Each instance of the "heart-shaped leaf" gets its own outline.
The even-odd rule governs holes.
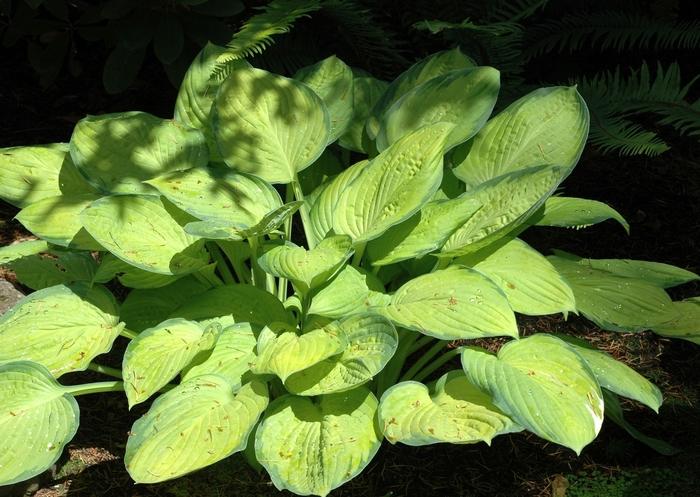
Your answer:
[[[57,285],[78,282],[92,282],[97,266],[96,262],[89,252],[66,251],[54,248],[43,253],[19,258],[7,265],[14,272],[18,281],[32,289],[37,290]]]
[[[366,311],[370,305],[369,301],[371,294],[383,290],[380,285],[375,284],[370,276],[361,272],[351,265],[346,265],[329,284],[314,294],[307,313],[337,319],[357,313]]]
[[[42,240],[29,240],[8,245],[0,248],[0,265],[5,265],[13,261],[26,257],[39,254],[48,251],[49,247],[48,243]]]
[[[360,75],[353,78],[353,116],[345,132],[340,138],[338,144],[344,148],[361,153],[369,153],[370,147],[364,138],[364,133],[365,123],[376,103],[388,86],[387,82],[368,76]]]

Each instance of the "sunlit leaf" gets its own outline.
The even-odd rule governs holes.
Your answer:
[[[547,226],[581,228],[602,222],[609,219],[616,220],[629,234],[629,224],[616,210],[604,203],[592,200],[570,197],[562,197],[556,196],[548,198],[542,207],[532,217],[529,222],[538,226]]]

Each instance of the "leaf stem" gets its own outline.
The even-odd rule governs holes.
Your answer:
[[[421,382],[422,381],[431,374],[461,352],[460,348],[457,348],[450,350],[428,365],[414,376],[413,380]]]
[[[267,277],[266,273],[262,270],[258,264],[257,260],[258,256],[259,244],[257,237],[252,237],[248,239],[251,251],[251,263],[253,275],[253,284],[257,287],[262,289],[267,290]]]
[[[88,365],[88,370],[107,375],[119,379],[123,379],[122,371],[118,369],[102,365],[93,362]]]
[[[401,378],[400,381],[405,381],[414,379],[414,377],[425,365],[429,363],[431,359],[437,355],[446,345],[444,341],[439,341],[431,347],[428,351],[423,354]]]
[[[399,341],[399,345],[394,355],[377,377],[376,390],[377,397],[380,398],[384,391],[396,383],[402,369],[408,356],[408,352],[418,338],[418,333],[408,331],[404,329],[398,329]]]
[[[352,263],[353,266],[360,267],[360,264],[366,248],[366,242],[361,242],[356,245]]]
[[[288,289],[287,278],[278,278],[277,291],[277,295],[279,300],[283,302],[286,301]],[[284,233],[285,241],[291,241],[292,220],[293,216],[289,216],[285,219],[284,226]],[[285,203],[291,202],[294,198],[294,190],[289,185],[285,185]]]
[[[132,339],[136,338],[138,335],[138,333],[124,328],[120,331],[120,335],[127,338],[131,340]]]
[[[217,244],[221,250],[226,256],[231,263],[238,281],[245,284],[249,284],[251,281],[250,271],[240,258],[234,253],[234,247],[236,246],[233,242],[219,241]]]
[[[440,257],[436,262],[431,272],[434,272],[438,270],[444,269],[448,267],[451,261],[451,258],[447,257]]]
[[[227,284],[232,284],[236,283],[236,280],[231,272],[227,263],[221,251],[215,243],[211,242],[207,243],[207,247],[212,258],[216,264],[217,269],[218,268],[223,280]]]
[[[124,383],[121,381],[108,381],[106,382],[97,382],[88,384],[64,386],[63,388],[64,392],[77,396],[98,393],[124,391]]]
[[[301,206],[299,210],[301,216],[304,232],[308,247],[310,250],[316,246],[317,242],[311,230],[311,223],[308,205],[307,204],[301,187],[298,181],[298,177],[295,176],[295,180],[291,183],[296,200],[304,202]]]
[[[408,352],[409,356],[425,346],[435,340],[435,338],[427,335],[424,335],[416,341]]]

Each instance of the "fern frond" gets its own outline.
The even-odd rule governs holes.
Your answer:
[[[570,53],[584,49],[596,48],[621,52],[630,50],[651,48],[658,49],[692,49],[700,47],[700,20],[682,21],[656,18],[642,14],[619,11],[601,11],[597,12],[579,12],[566,15],[561,20],[551,20],[533,27],[530,32],[533,42],[525,52],[527,60],[549,53]]]
[[[597,112],[598,109],[591,108],[591,124],[589,136],[589,141],[604,154],[616,152],[620,155],[625,156],[642,155],[655,156],[667,151],[670,147],[655,133],[645,129],[641,126],[623,118],[607,115],[603,112]]]
[[[505,21],[513,23],[530,17],[540,10],[544,8],[549,0],[501,0],[490,3],[489,8],[488,18],[494,21]]]
[[[320,0],[273,0],[268,4],[261,8],[262,12],[253,16],[236,32],[223,53],[217,59],[217,65],[213,72],[212,78],[223,79],[229,75],[235,65],[234,61],[262,53],[266,47],[274,43],[273,36],[289,32],[295,21],[321,8]]]
[[[424,20],[416,23],[412,26],[419,30],[428,31],[433,34],[437,34],[446,30],[457,29],[485,33],[494,36],[502,36],[517,33],[523,30],[521,26],[513,22],[498,22],[490,24],[479,25],[474,23],[468,18],[459,23],[448,22],[436,20]]]

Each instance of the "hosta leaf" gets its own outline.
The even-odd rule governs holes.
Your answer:
[[[370,381],[375,375],[381,371],[394,354],[398,345],[398,336],[392,324],[385,318],[377,314],[366,313],[355,315],[329,324],[323,328],[326,333],[342,335],[345,346],[340,354],[325,359],[307,368],[286,377],[285,386],[291,393],[308,396],[345,391]]]
[[[93,192],[94,190],[82,177],[75,167],[70,157],[67,144],[58,143],[52,144],[21,147],[0,148],[0,198],[20,208],[48,197],[52,197],[63,194],[70,195]]]
[[[294,75],[294,79],[301,81],[313,89],[323,101],[327,108],[330,120],[330,131],[328,142],[334,142],[343,134],[348,127],[353,115],[353,77],[352,70],[343,62],[335,56],[331,56],[313,65],[301,69]]]
[[[280,398],[271,404],[265,417],[256,432],[255,446],[257,459],[269,474],[276,488],[280,490],[287,489],[297,494],[326,496],[329,492],[358,475],[370,462],[381,445],[381,435],[376,424],[377,400],[371,392],[362,386],[347,392],[322,396],[315,400],[288,395]]]
[[[673,307],[671,299],[664,290],[654,285],[638,279],[628,278],[580,264],[571,260],[550,255],[549,260],[564,278],[573,291],[578,311],[603,329],[611,331],[626,331],[633,332],[653,328],[677,318],[677,310]]]
[[[265,181],[255,176],[218,168],[197,168],[184,171],[179,171],[155,178],[147,182],[182,210],[202,220],[221,220],[230,222],[242,229],[250,228],[257,224],[270,212],[282,206],[282,202],[276,190]]]
[[[374,266],[381,266],[409,259],[420,257],[441,248],[452,234],[466,223],[481,207],[477,199],[467,194],[455,199],[434,200],[426,204],[421,210],[408,220],[391,228],[381,237],[372,241],[368,246],[368,252]]]
[[[2,410],[0,417],[0,486],[8,485],[26,480],[47,470],[58,460],[64,447],[75,435],[79,422],[79,410],[77,402],[54,379],[48,370],[39,364],[26,361],[0,363],[0,403]]]
[[[127,443],[124,463],[130,475],[137,483],[154,483],[178,477],[209,465],[245,448],[249,434],[268,403],[268,396],[265,384],[255,381],[243,386],[235,395],[227,379],[217,375],[205,375],[192,378],[156,399],[149,411],[134,423]]]
[[[446,142],[446,150],[466,141],[477,133],[488,119],[496,102],[500,85],[500,75],[496,69],[489,67],[475,67],[447,73],[432,79],[408,92],[385,112],[380,122],[380,129],[377,139],[377,148],[381,151],[408,134],[424,126],[440,122],[449,123],[452,127]]]
[[[588,364],[601,387],[617,394],[640,402],[657,412],[663,400],[661,391],[647,379],[625,364],[615,359],[608,354],[596,349],[585,341],[566,336],[561,336]]]
[[[660,325],[657,325],[652,328],[654,332],[665,337],[682,339],[690,341],[700,345],[700,298],[696,297],[687,300],[675,302],[672,305],[676,312],[676,317],[669,321]]]
[[[370,277],[352,266],[347,264],[330,283],[318,291],[313,297],[307,313],[336,319],[367,310],[369,304],[368,299],[373,290],[369,287],[372,285]]]
[[[7,265],[15,274],[18,281],[32,289],[37,290],[57,285],[83,281],[92,282],[97,266],[96,262],[89,252],[68,251],[53,249],[44,253],[20,257]]]
[[[372,109],[389,84],[388,83],[369,76],[358,76],[353,79],[353,115],[348,127],[344,134],[339,138],[339,145],[347,149],[363,153],[368,153],[371,149],[364,139],[364,133],[365,123]]]
[[[294,180],[297,173],[312,164],[325,148],[328,141],[330,124],[328,112],[323,102],[312,89],[300,82],[253,68],[241,68],[234,71],[220,86],[213,108],[213,126],[220,153],[227,164],[235,169],[256,175],[271,183],[288,183]]]
[[[337,150],[332,147],[328,147],[311,166],[300,172],[298,178],[300,186],[303,192],[310,192],[305,195],[305,200],[310,207],[315,201],[315,193],[320,193],[318,187],[327,182],[345,170],[346,166],[338,156]]]
[[[542,166],[522,170],[496,178],[465,194],[473,198],[483,207],[450,236],[442,249],[442,255],[446,257],[465,255],[486,246],[511,232],[528,219],[556,189],[561,178],[561,169],[555,166]]]
[[[129,288],[144,289],[160,288],[170,284],[176,281],[186,275],[168,275],[155,273],[138,268],[127,263],[110,253],[105,253],[101,258],[100,264],[97,269],[93,281],[99,283],[106,283],[115,278],[124,286]]]
[[[276,297],[265,291],[250,285],[234,284],[214,288],[191,299],[172,313],[170,317],[181,317],[186,319],[199,321],[226,316],[231,316],[235,322],[248,322],[261,327],[273,323],[295,323],[294,317],[287,311]]]
[[[437,124],[422,128],[403,138],[376,157],[364,167],[362,171],[342,192],[337,200],[333,222],[333,230],[338,234],[349,234],[355,243],[362,243],[377,237],[391,227],[410,217],[428,201],[439,187],[442,176],[442,160],[444,140],[449,130],[449,125]]]
[[[50,249],[48,243],[42,240],[30,240],[17,243],[14,243],[0,248],[0,265],[5,265],[16,260],[45,252]]]
[[[133,331],[141,331],[155,326],[168,318],[172,312],[195,296],[205,292],[209,287],[192,276],[186,276],[160,288],[135,289],[128,294],[121,307],[120,319],[126,323],[127,328]]]
[[[492,280],[505,294],[514,311],[528,315],[543,315],[559,313],[576,312],[576,305],[572,290],[560,274],[544,256],[521,240],[516,238],[494,247],[488,247],[472,255],[457,259],[458,263],[474,268]]]
[[[532,224],[539,226],[571,227],[575,228],[586,227],[611,219],[616,220],[629,234],[629,225],[622,215],[605,203],[593,200],[570,197],[560,197],[549,197],[539,211],[535,213],[529,221]]]
[[[204,266],[207,262],[201,251],[202,244],[194,237],[187,234],[163,203],[159,197],[128,195],[118,195],[103,198],[93,203],[82,212],[80,219],[88,232],[102,245],[113,254],[127,263],[144,270],[165,275],[184,274],[194,271]]]
[[[518,331],[514,315],[503,292],[490,280],[478,272],[461,266],[454,266],[415,278],[399,288],[385,307],[377,307],[376,311],[388,317],[395,325],[446,340],[480,338],[492,336],[518,336]]]
[[[434,78],[455,70],[464,69],[476,66],[475,62],[470,58],[462,53],[458,48],[450,50],[439,52],[429,56],[416,63],[400,75],[389,85],[375,105],[367,122],[366,129],[370,138],[375,139],[379,132],[381,117],[391,106],[408,92],[422,84]]]
[[[454,168],[455,175],[467,184],[467,191],[498,176],[541,164],[552,164],[562,167],[560,180],[568,175],[578,160],[587,139],[589,124],[589,114],[585,103],[575,87],[551,87],[536,90],[519,99],[488,122],[467,146],[468,152],[465,159]]]
[[[597,436],[603,421],[603,400],[601,391],[593,373],[585,361],[563,341],[550,335],[537,334],[505,345],[496,356],[479,349],[465,348],[462,353],[462,364],[468,380],[478,388],[490,394],[494,404],[515,421],[530,431],[545,439],[570,448],[578,453]]]
[[[153,189],[141,182],[171,171],[206,166],[209,156],[204,135],[198,130],[186,127],[174,120],[165,120],[143,112],[126,112],[87,117],[78,122],[71,137],[70,150],[73,161],[91,183],[104,192],[117,193],[152,193]]]
[[[319,243],[316,247],[308,251],[289,242],[284,245],[277,246],[265,252],[258,260],[260,267],[269,274],[292,281],[301,293],[305,293],[310,289],[317,287],[332,277],[353,253],[351,238],[340,235],[326,238]]]
[[[396,384],[385,392],[380,401],[378,417],[385,437],[393,444],[399,442],[413,446],[418,446],[444,442],[458,444],[485,442],[490,445],[492,439],[497,435],[519,431],[521,428],[494,406],[489,396],[479,390],[467,380],[462,371],[451,371],[440,378],[437,382],[432,395],[427,387],[419,382],[407,381]]]
[[[123,327],[119,322],[117,304],[113,296],[101,286],[76,285],[69,286],[60,285],[39,290],[24,298],[0,318],[0,361],[27,360],[43,364],[56,378],[67,372],[84,370],[95,356],[109,351],[113,342]]]
[[[198,323],[179,318],[167,320],[142,332],[130,342],[124,354],[122,367],[123,371],[125,391],[130,408],[147,399],[179,374],[200,352],[213,348],[220,330],[213,326],[207,329]]]
[[[205,374],[216,374],[226,378],[234,390],[240,388],[243,382],[243,375],[248,372],[255,358],[256,338],[249,323],[237,323],[223,330],[210,354],[205,357],[203,361],[192,365],[183,372],[183,381]]]
[[[80,213],[94,201],[99,199],[99,196],[92,194],[82,194],[84,195],[48,197],[31,204],[21,210],[16,217],[27,229],[37,236],[53,244],[77,249],[90,250],[104,250],[101,246],[85,229],[80,220]]]

